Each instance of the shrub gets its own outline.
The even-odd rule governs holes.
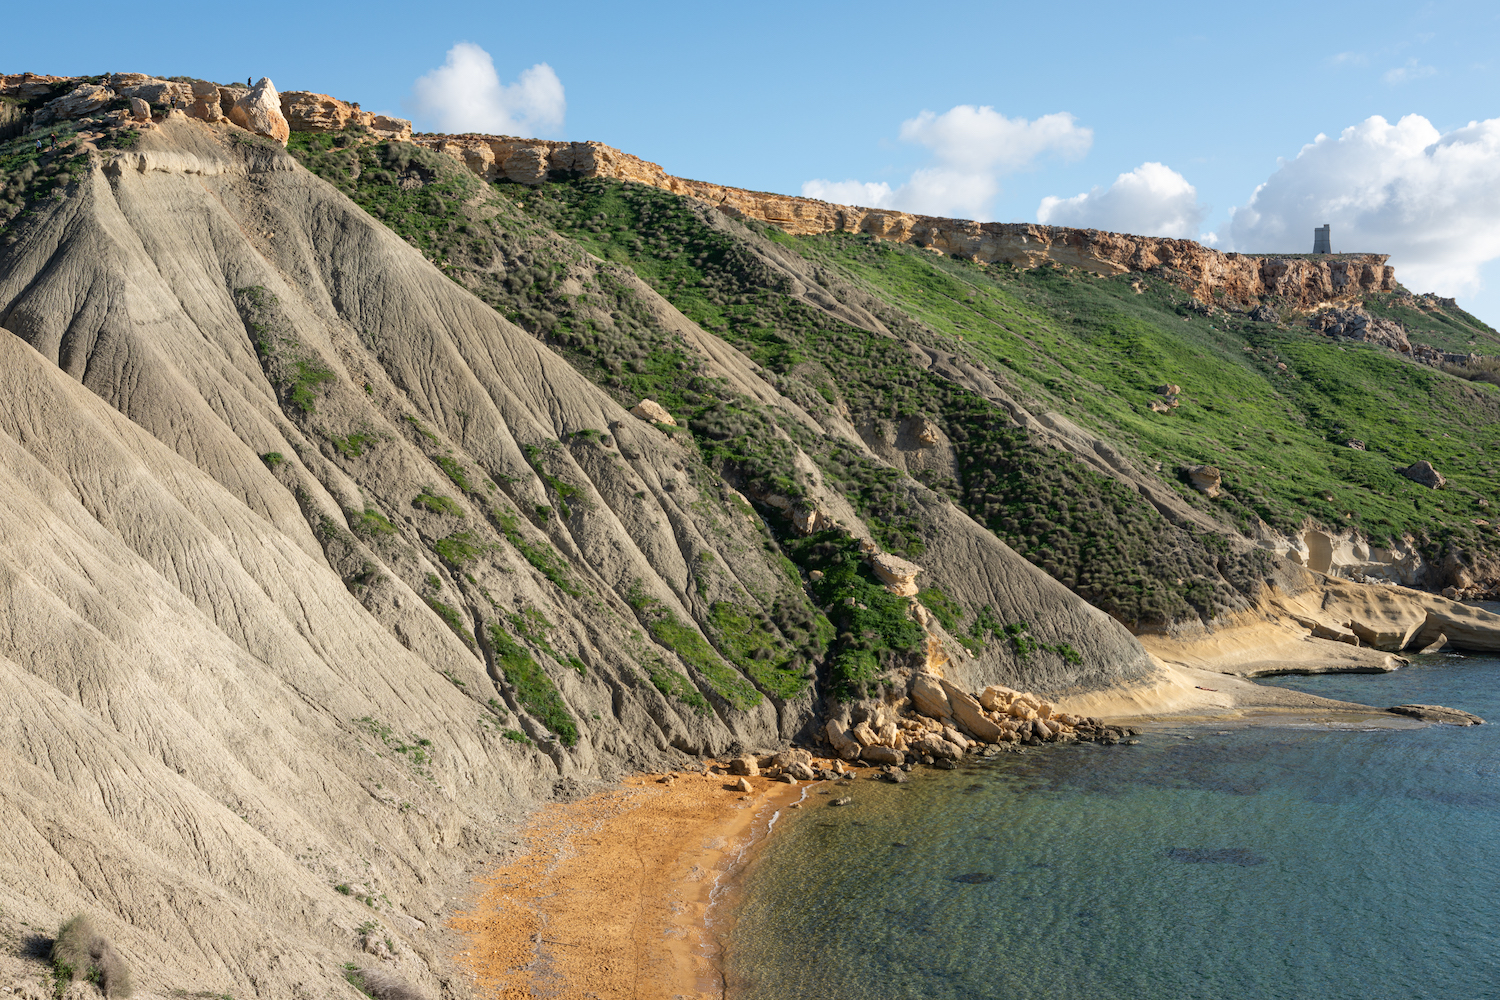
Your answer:
[[[413,506],[430,512],[448,516],[465,517],[463,510],[453,499],[433,492],[428,487],[411,502]]]
[[[59,995],[66,990],[66,984],[80,976],[97,985],[105,997],[131,997],[133,989],[128,968],[123,958],[108,940],[97,933],[87,915],[77,915],[62,925],[52,946],[51,959]]]
[[[346,967],[345,974],[347,980],[364,994],[376,1000],[430,1000],[429,994],[388,970],[378,967],[359,969],[350,969]]]

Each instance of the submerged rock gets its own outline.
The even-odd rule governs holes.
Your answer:
[[[1387,712],[1414,718],[1427,722],[1458,726],[1481,725],[1486,721],[1476,715],[1459,710],[1442,706],[1413,704],[1407,704],[1390,707]]]
[[[1246,848],[1174,848],[1166,850],[1167,855],[1174,860],[1185,863],[1230,864],[1242,866],[1254,866],[1266,863],[1265,858]]]
[[[985,884],[995,881],[996,876],[992,874],[983,872],[974,872],[952,877],[951,881],[967,884]]]

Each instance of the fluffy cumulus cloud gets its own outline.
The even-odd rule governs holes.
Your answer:
[[[1500,118],[1472,123],[1444,134],[1420,115],[1408,115],[1393,125],[1377,115],[1345,130],[1336,138],[1320,135],[1258,187],[1246,206],[1234,210],[1225,230],[1228,244],[1240,252],[1310,252],[1313,228],[1329,222],[1335,252],[1389,252],[1400,280],[1410,288],[1450,295],[1471,294],[1478,289],[1481,265],[1500,256]]]
[[[1046,224],[1103,230],[1149,236],[1196,238],[1207,210],[1198,201],[1196,189],[1182,175],[1158,162],[1148,162],[1127,173],[1122,174],[1107,188],[1098,187],[1070,198],[1047,197],[1042,200],[1037,212],[1038,221]]]
[[[1068,160],[1083,156],[1092,144],[1092,130],[1078,126],[1072,114],[1054,113],[1031,120],[1007,117],[986,106],[959,105],[942,114],[925,111],[901,124],[900,139],[927,148],[931,162],[914,172],[904,184],[894,189],[882,182],[811,180],[802,185],[804,196],[868,207],[893,208],[931,215],[988,220],[991,203],[1000,190],[1001,177],[1028,168],[1045,155],[1055,155]]]
[[[523,71],[515,83],[502,86],[491,56],[478,45],[462,41],[449,49],[444,65],[420,77],[414,84],[409,105],[418,117],[443,133],[474,132],[534,136],[557,132],[563,125],[566,108],[564,88],[556,73],[544,62]]]

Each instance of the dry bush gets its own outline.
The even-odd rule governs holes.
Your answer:
[[[349,979],[358,987],[375,1000],[430,1000],[429,994],[391,972],[381,968],[370,968],[360,970],[351,974]]]
[[[72,980],[81,975],[87,980],[96,984],[105,996],[111,998],[125,998],[131,996],[133,988],[126,962],[109,941],[97,932],[86,915],[77,915],[62,925],[52,946],[51,959],[55,972],[60,979]]]

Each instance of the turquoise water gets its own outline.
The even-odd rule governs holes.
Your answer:
[[[1295,998],[1500,998],[1500,726],[1341,730],[1304,722],[1296,725],[1163,728],[1149,731],[1135,747],[1064,746],[973,762],[954,772],[923,772],[901,787],[861,779],[844,788],[817,787],[800,810],[788,811],[742,878],[736,919],[724,942],[724,970],[732,1000],[807,998]],[[1430,703],[1462,708],[1500,723],[1500,658],[1437,656],[1392,674],[1277,678],[1282,686],[1366,704]],[[822,791],[855,797],[852,806],[833,808]]]

